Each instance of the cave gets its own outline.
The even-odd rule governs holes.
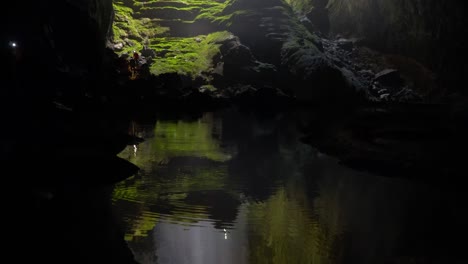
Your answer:
[[[1,54],[4,59],[1,112],[4,121],[1,146],[6,243],[4,262],[73,263],[181,263],[276,263],[392,263],[465,263],[463,242],[466,220],[463,181],[468,172],[465,164],[468,141],[467,39],[467,1],[407,0],[49,0],[45,1],[6,1],[2,10]]]

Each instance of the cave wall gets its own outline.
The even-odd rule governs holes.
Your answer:
[[[10,46],[4,45],[1,52],[8,58],[6,67],[10,90],[6,91],[6,96],[34,97],[46,99],[69,92],[75,95],[82,94],[101,77],[104,60],[107,37],[110,32],[113,16],[112,0],[49,0],[47,1],[29,1],[25,3],[21,1],[10,1],[5,4],[5,10],[9,10],[3,15],[5,30],[1,33],[4,44],[14,40],[18,45],[14,49]]]
[[[382,51],[406,55],[421,61],[437,74],[440,88],[450,92],[468,92],[457,85],[461,80],[465,80],[468,73],[468,69],[465,62],[467,41],[463,39],[467,32],[465,10],[468,5],[466,1],[456,0],[448,1],[428,0],[330,0],[328,4],[330,15],[331,31],[335,34],[339,33],[348,36],[363,37],[367,44]]]

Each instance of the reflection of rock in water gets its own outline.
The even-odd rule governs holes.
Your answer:
[[[225,192],[221,190],[206,190],[208,191],[189,192],[184,200],[187,204],[192,205],[201,205],[207,207],[207,211],[209,218],[215,221],[215,228],[219,229],[226,228],[233,224],[237,217],[238,209],[240,205],[240,201],[232,195]]]
[[[450,212],[457,212],[462,208],[460,194],[450,189],[446,189],[419,182],[413,182],[403,179],[394,179],[361,173],[339,166],[335,160],[325,156],[318,156],[304,166],[304,175],[314,175],[313,179],[308,179],[307,190],[313,200],[313,211],[318,222],[329,238],[338,237],[331,253],[339,255],[342,263],[403,263],[399,259],[413,259],[420,258],[425,261],[416,263],[445,263],[445,261],[427,262],[427,260],[452,259],[457,259],[462,251],[456,238],[461,226],[466,221],[466,217],[454,217]]]
[[[398,105],[400,106],[383,107],[363,109],[345,114],[339,119],[333,116],[325,115],[310,122],[303,130],[307,135],[303,141],[328,154],[339,157],[342,162],[351,167],[393,177],[397,176],[431,178],[436,178],[442,174],[457,176],[466,174],[457,152],[462,150],[467,141],[459,135],[463,133],[455,128],[455,124],[451,122],[446,106],[436,105]]]

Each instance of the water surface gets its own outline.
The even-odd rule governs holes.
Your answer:
[[[140,166],[141,170],[138,175],[120,183],[114,188],[113,199],[114,208],[124,222],[126,239],[138,262],[143,263],[177,264],[262,263],[429,263],[428,260],[447,260],[453,247],[451,243],[463,222],[457,215],[459,206],[458,195],[431,184],[394,177],[382,177],[357,171],[341,166],[338,161],[301,142],[294,114],[278,114],[262,117],[230,111],[218,113],[206,113],[198,118],[184,119],[160,119],[155,122],[145,123],[133,122],[131,132],[146,139],[142,144],[129,147],[119,155]]]

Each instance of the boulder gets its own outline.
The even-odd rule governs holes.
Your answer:
[[[354,43],[350,40],[342,38],[339,38],[337,42],[338,47],[346,51],[352,51],[352,50],[354,47]]]
[[[358,89],[354,84],[355,82],[347,78],[344,73],[331,62],[316,46],[311,43],[302,43],[300,39],[292,39],[283,45],[282,52],[282,65],[288,69],[292,79],[295,80],[293,84],[289,83],[298,100],[308,102],[313,102],[320,103],[326,101],[330,104],[335,104],[338,102],[348,102],[353,103],[359,96]]]
[[[374,82],[378,82],[380,84],[384,86],[395,87],[399,87],[403,85],[404,81],[401,77],[399,71],[395,69],[385,69],[375,75]]]
[[[113,45],[113,49],[118,50],[122,50],[124,46],[124,44],[122,43],[117,43]]]
[[[220,51],[221,55],[216,60],[217,65],[216,71],[223,75],[224,81],[230,84],[237,83],[250,84],[256,86],[261,86],[272,83],[275,78],[276,67],[274,65],[258,61],[253,55],[249,47],[242,44],[237,37],[226,40],[221,46]]]
[[[149,48],[145,46],[146,47],[142,47],[144,48],[140,50],[140,54],[145,57],[148,58],[155,58],[156,56],[156,52],[152,49]]]

